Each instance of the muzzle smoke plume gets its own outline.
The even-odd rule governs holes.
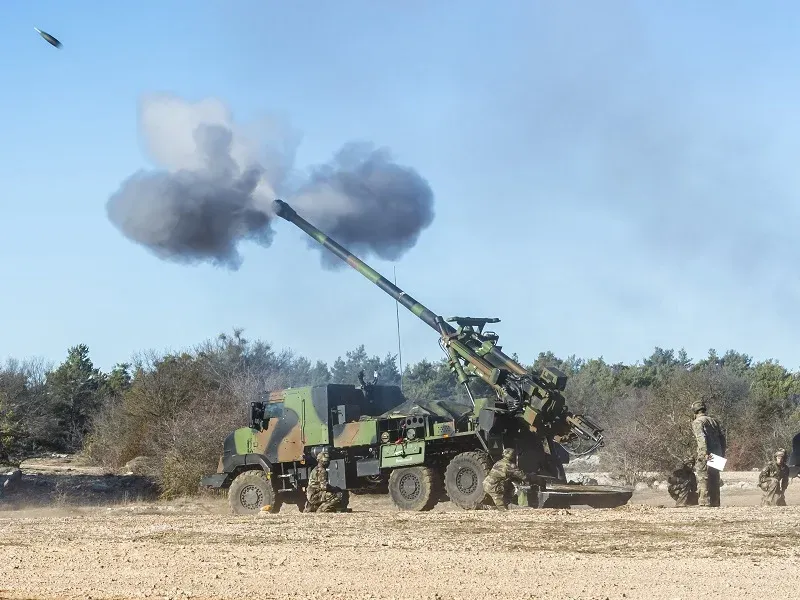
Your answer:
[[[311,167],[305,174],[293,171],[293,147],[285,140],[276,140],[275,125],[254,135],[234,123],[230,111],[216,98],[193,103],[168,95],[145,97],[140,104],[139,123],[149,157],[162,169],[136,172],[125,180],[107,202],[108,218],[126,237],[150,250],[161,259],[189,263],[206,262],[236,270],[242,264],[238,244],[247,239],[267,248],[273,240],[271,200],[280,197],[288,202],[298,213],[354,251],[366,257],[371,255],[394,261],[415,244],[421,232],[433,221],[433,193],[427,181],[411,168],[395,164],[387,150],[352,142],[342,147],[328,163]],[[322,264],[329,268],[339,267],[339,261],[323,252]]]

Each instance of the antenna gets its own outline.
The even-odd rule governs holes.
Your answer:
[[[396,299],[396,317],[397,327],[398,349],[399,364],[400,380],[400,387],[402,392],[403,376],[402,356],[401,343],[400,333],[399,310],[399,303]],[[396,270],[396,266],[393,265],[394,283],[395,287],[397,285]]]

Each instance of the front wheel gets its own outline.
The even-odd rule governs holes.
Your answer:
[[[439,478],[434,470],[427,467],[416,466],[395,469],[391,473],[389,480],[389,494],[394,504],[402,510],[413,511],[428,511],[437,503],[439,495],[438,483]]]
[[[271,513],[277,513],[280,507],[277,501],[277,495],[272,483],[267,477],[266,473],[260,469],[247,471],[238,475],[231,484],[228,490],[228,500],[232,513],[242,515],[252,515],[264,510]]]

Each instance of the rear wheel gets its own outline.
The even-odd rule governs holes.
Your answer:
[[[228,502],[233,514],[255,514],[263,510],[272,513],[277,513],[280,507],[277,500],[277,496],[273,484],[267,477],[265,472],[259,469],[246,471],[238,475],[231,484],[228,490]]]
[[[483,482],[491,467],[491,460],[484,452],[475,451],[461,453],[452,459],[445,470],[445,490],[452,503],[463,509],[474,510],[484,502],[485,494],[483,487]]]
[[[415,466],[395,469],[391,473],[389,480],[389,494],[394,504],[402,510],[415,511],[428,511],[437,503],[440,493],[438,484],[439,478],[434,470],[427,467]]]

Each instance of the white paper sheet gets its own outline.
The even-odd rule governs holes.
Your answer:
[[[707,466],[715,469],[719,471],[723,471],[726,463],[727,459],[712,453],[710,454],[711,458],[707,462]]]

